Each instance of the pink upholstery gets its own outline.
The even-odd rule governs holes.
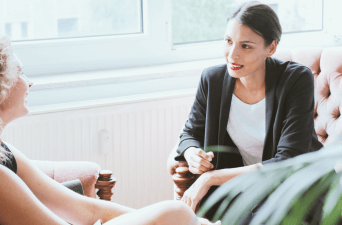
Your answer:
[[[100,170],[100,166],[97,164],[92,162],[74,161],[66,161],[60,162],[48,161],[32,160],[35,165],[46,174],[50,177],[58,182],[63,182],[76,179],[80,179],[84,190],[84,194],[89,197],[96,198],[95,188],[95,184],[98,178]]]
[[[310,68],[313,73],[315,81],[315,113],[314,117],[315,123],[315,129],[319,139],[324,145],[332,141],[333,139],[342,134],[342,121],[340,117],[342,108],[342,47],[332,47],[330,48],[307,48],[282,50],[278,50],[274,56],[282,60],[291,60],[302,64]]]

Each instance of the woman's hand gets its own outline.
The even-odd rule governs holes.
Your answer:
[[[189,171],[194,174],[202,174],[208,171],[213,168],[213,164],[210,163],[214,157],[214,156],[213,152],[209,152],[207,153],[202,150],[203,149],[193,147],[189,147],[191,148],[186,149],[183,155],[184,155],[185,158],[189,166]]]
[[[198,220],[200,224],[201,225],[221,225],[221,221],[216,221],[218,222],[213,223],[208,220],[204,218],[198,218]]]
[[[199,202],[207,193],[211,186],[210,182],[211,178],[211,172],[207,172],[207,173],[202,174],[185,192],[181,200],[189,206],[195,212],[197,206]]]

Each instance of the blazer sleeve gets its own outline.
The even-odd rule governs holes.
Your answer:
[[[287,93],[288,93],[284,100],[285,104],[285,110],[284,118],[281,129],[280,138],[276,149],[276,153],[274,157],[268,160],[262,162],[262,164],[266,164],[280,161],[300,155],[308,152],[311,147],[314,127],[314,79],[311,71],[307,67],[301,66],[291,73],[298,73],[301,75],[291,76],[288,78],[291,79],[298,77],[298,79],[292,82],[292,86]]]
[[[180,135],[179,145],[177,149],[177,154],[175,158],[176,161],[185,161],[183,153],[187,148],[192,147],[197,147],[199,148],[204,146],[205,125],[206,117],[207,99],[208,87],[208,83],[206,78],[207,70],[205,69],[202,73],[200,81],[197,90],[194,102],[187,121],[186,122],[183,131]]]

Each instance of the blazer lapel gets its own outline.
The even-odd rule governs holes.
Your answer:
[[[228,69],[227,68],[225,75],[222,86],[221,100],[220,107],[219,128],[218,146],[222,146],[223,145],[225,138],[229,114],[231,103],[232,96],[235,85],[236,78],[231,77],[228,73]],[[216,168],[218,165],[218,157],[220,153],[218,151],[216,158],[217,159]]]
[[[266,130],[264,143],[262,161],[267,160],[272,154],[272,146],[268,143],[272,143],[272,140],[269,140],[272,135],[269,133],[272,132],[272,125],[274,110],[274,106],[275,96],[277,76],[274,64],[272,58],[267,58],[266,61],[266,88],[265,92],[266,100]]]

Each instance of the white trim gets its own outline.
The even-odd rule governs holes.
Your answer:
[[[54,74],[42,76],[35,76],[30,78],[34,84],[30,89],[30,91],[59,88],[76,87],[81,86],[114,83],[119,83],[137,81],[141,81],[149,79],[157,79],[174,77],[193,76],[199,76],[204,68],[220,64],[226,63],[222,57],[217,59],[207,60],[170,64],[160,65],[141,67],[118,69],[94,71],[81,72],[58,74]]]
[[[84,45],[95,44],[101,42],[109,43],[118,40],[122,39],[126,39],[135,41],[136,40],[147,39],[149,38],[147,33],[138,33],[134,34],[112,35],[105,36],[87,37],[67,38],[43,40],[37,40],[25,41],[13,42],[12,44],[13,48],[18,49],[33,48],[48,47],[65,46],[80,45]]]
[[[92,100],[73,102],[69,102],[57,104],[44,105],[38,106],[29,107],[29,115],[33,115],[51,113],[66,111],[84,109],[116,105],[126,104],[140,102],[155,101],[164,99],[177,98],[188,97],[195,96],[196,88],[188,89],[170,91],[151,93],[137,95],[125,96],[110,98]]]

